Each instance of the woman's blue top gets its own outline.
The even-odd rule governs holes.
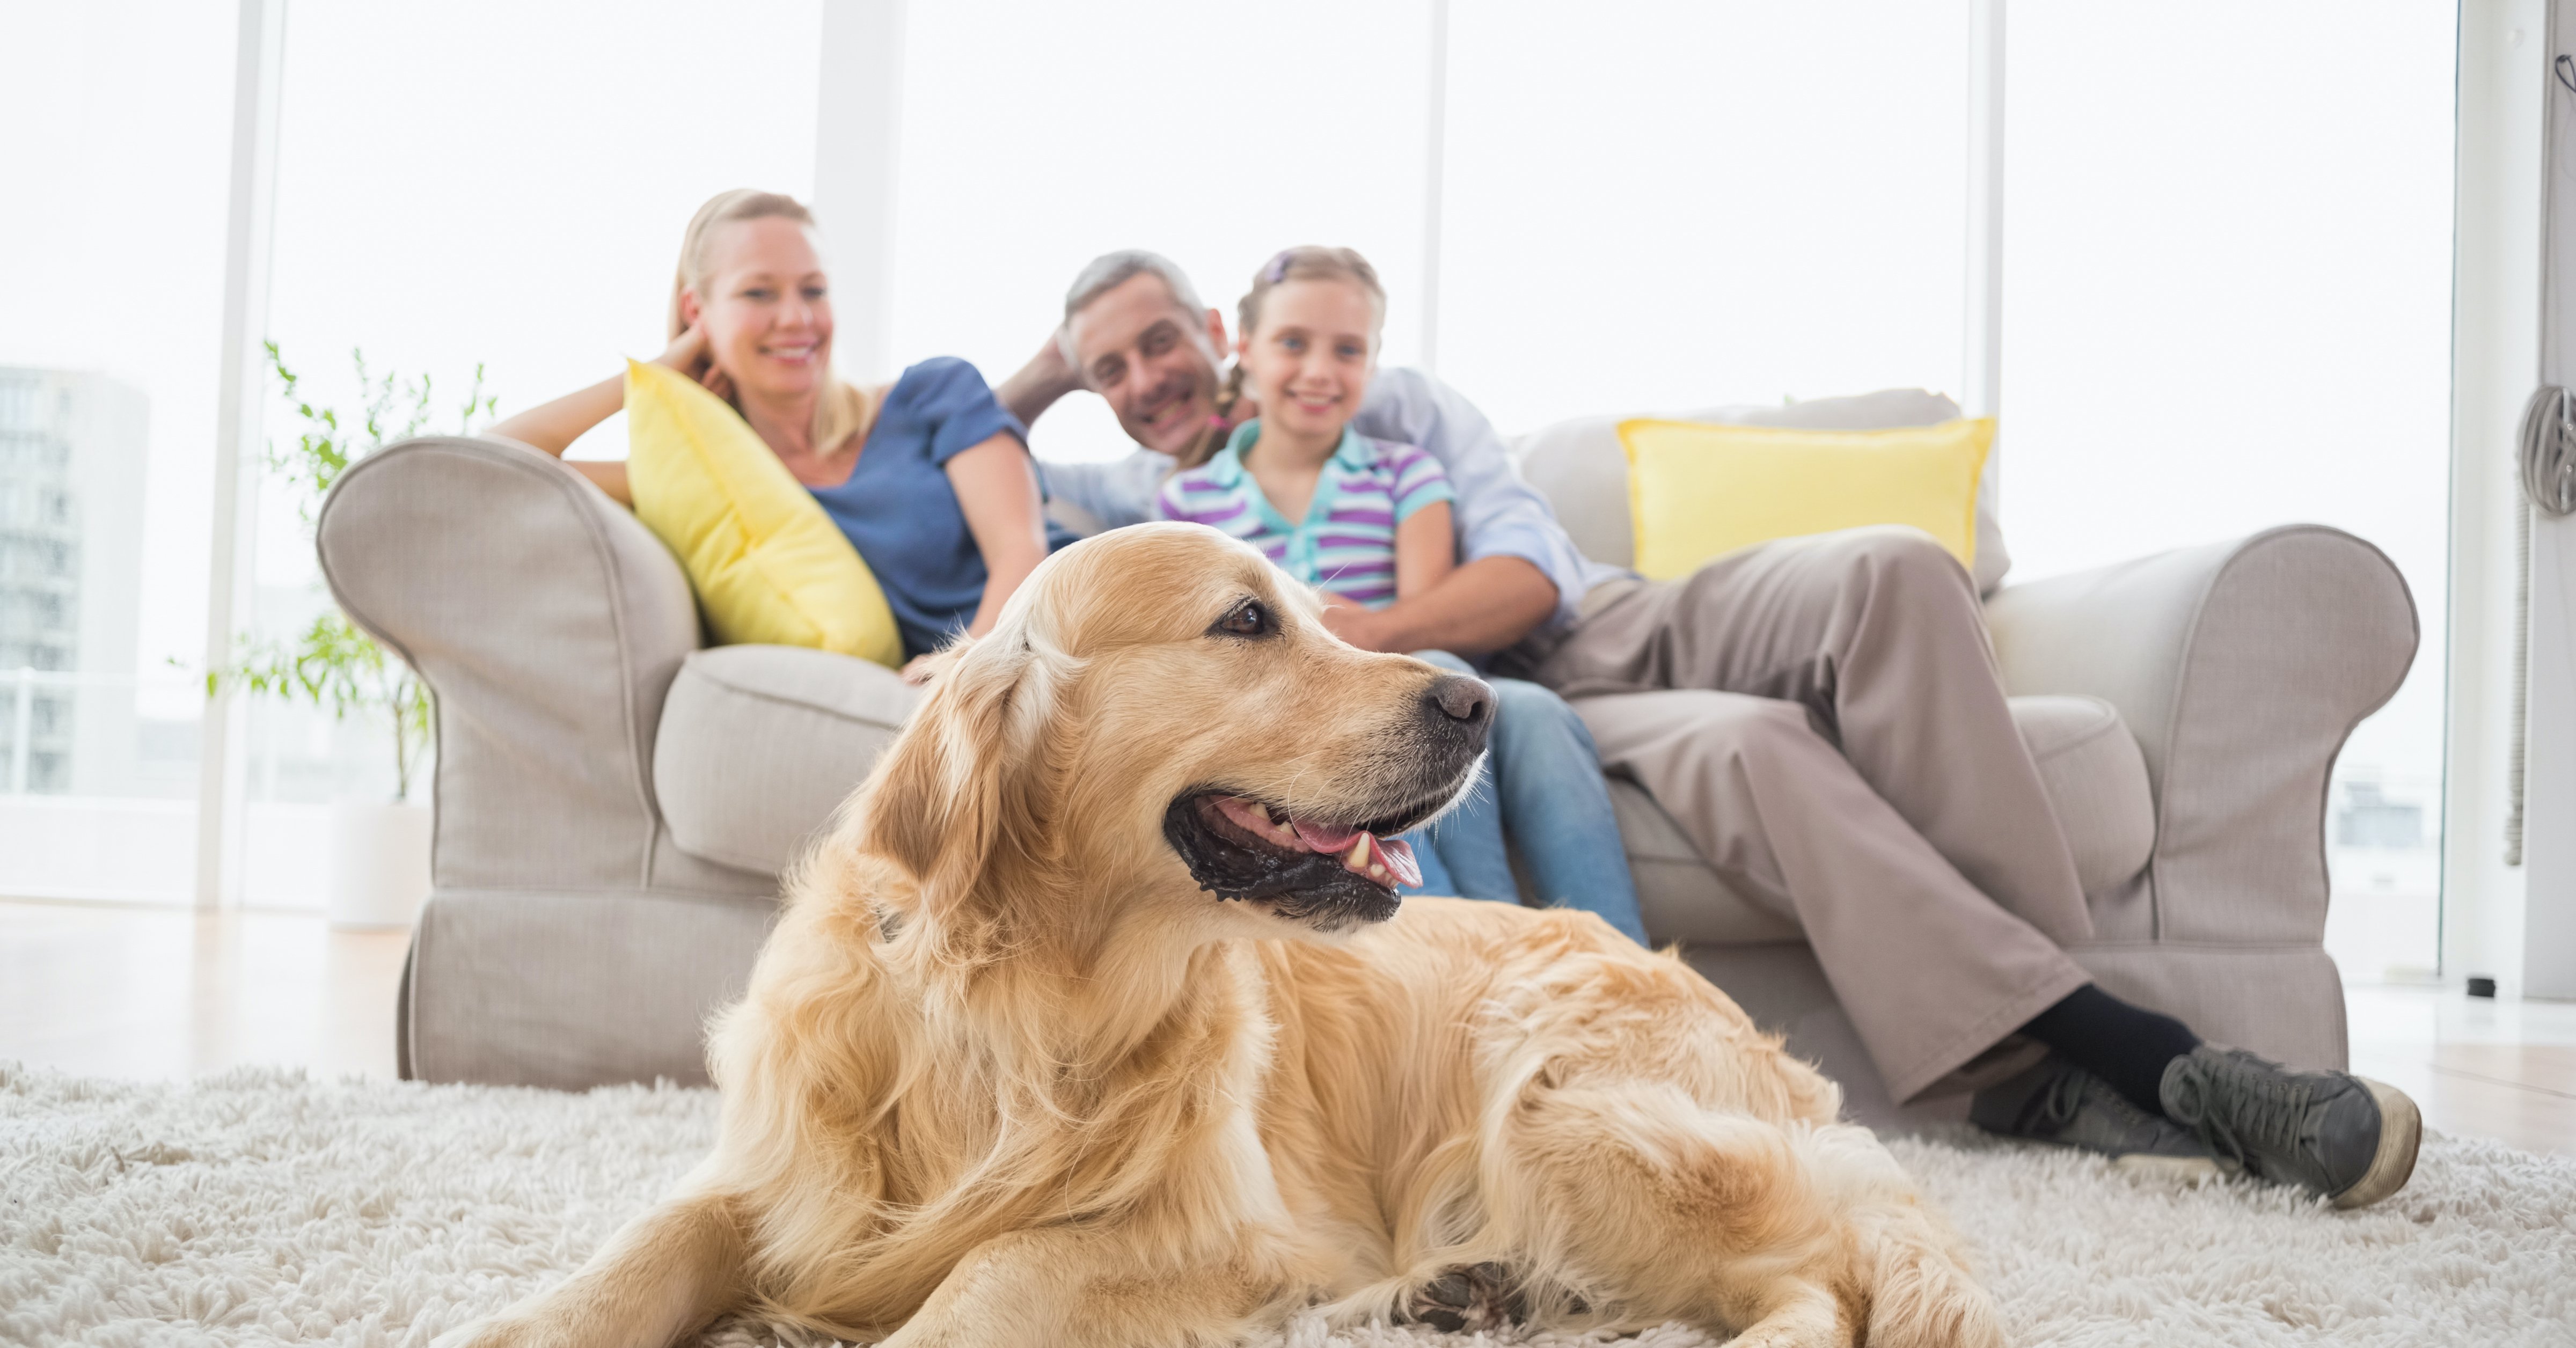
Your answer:
[[[1026,427],[998,401],[975,366],[962,359],[941,356],[909,367],[885,397],[846,482],[809,490],[854,545],[879,584],[897,622],[907,658],[934,650],[971,622],[989,575],[944,468],[955,455],[1004,432],[1026,444]],[[1046,526],[1049,551],[1069,544],[1074,537],[1049,520]]]

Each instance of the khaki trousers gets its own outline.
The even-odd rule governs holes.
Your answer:
[[[2008,712],[1978,600],[1966,570],[1927,536],[1910,529],[1872,528],[1773,542],[1719,558],[1677,582],[1621,580],[1594,588],[1570,632],[1523,644],[1512,661],[1570,700],[1596,739],[1604,769],[1641,784],[1677,821],[1698,850],[1746,896],[1795,918],[1897,1101],[1921,1094],[2090,978],[2061,948],[2092,934],[2075,867],[2030,755]]]

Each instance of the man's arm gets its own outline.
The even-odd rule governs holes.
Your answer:
[[[1105,463],[1037,462],[1044,494],[1050,499],[1061,498],[1080,508],[1105,530],[1156,518],[1152,494],[1173,468],[1170,457],[1140,449],[1128,458]],[[993,389],[997,399],[1027,427],[1063,397],[1086,387],[1066,360],[1052,335],[1045,345],[1019,370]]]
[[[1428,600],[1464,583],[1481,587],[1492,577],[1510,575],[1545,586],[1552,602],[1533,613],[1518,606],[1530,593],[1516,583],[1489,596],[1468,590],[1453,600],[1459,618],[1484,634],[1478,643],[1458,647],[1459,651],[1500,649],[1539,627],[1569,624],[1590,586],[1623,573],[1584,558],[1557,522],[1545,498],[1520,477],[1492,423],[1462,395],[1417,370],[1398,368],[1379,371],[1353,424],[1364,435],[1418,446],[1440,461],[1454,490],[1461,568]],[[1489,615],[1497,626],[1507,613],[1522,626],[1497,638],[1481,619]],[[1491,605],[1491,615],[1472,614],[1477,605]],[[1518,563],[1519,572],[1504,570],[1502,563]]]
[[[1080,508],[1102,529],[1112,529],[1159,518],[1154,496],[1174,467],[1171,457],[1140,448],[1125,458],[1106,462],[1037,461],[1041,482],[1048,500],[1062,499]]]
[[[1365,649],[1394,652],[1439,649],[1463,655],[1485,655],[1512,645],[1556,612],[1558,587],[1536,566],[1519,556],[1495,555],[1458,566],[1425,592],[1405,598],[1387,609],[1375,611],[1330,599],[1322,617],[1326,626],[1345,641]]]
[[[994,389],[997,398],[1025,425],[1031,425],[1058,400],[1083,388],[1081,377],[1065,359],[1056,337],[1051,333],[1044,346],[1024,366]]]

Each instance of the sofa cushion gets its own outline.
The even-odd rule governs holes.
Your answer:
[[[1791,916],[1786,895],[1749,894],[1746,878],[1719,873],[1702,858],[1671,817],[1644,789],[1620,777],[1610,780],[1610,795],[1638,894],[1641,918],[1652,939],[1659,944],[1676,941],[1692,944],[1739,945],[1803,940],[1801,928]]]
[[[2141,748],[2115,708],[2101,699],[2083,696],[2023,696],[2007,701],[2015,721],[2038,766],[2044,786],[2073,854],[2077,873],[2087,895],[2099,894],[2134,878],[2148,863],[2155,844],[2155,811]]]
[[[1510,448],[1523,476],[1546,497],[1577,548],[1595,561],[1627,568],[1635,564],[1626,457],[1617,429],[1621,416],[1599,416],[1564,421],[1521,436]],[[1674,415],[1671,420],[1819,430],[1868,430],[1933,425],[1959,417],[1959,408],[1949,397],[1921,390],[1888,390],[1867,394],[1768,406],[1722,407]],[[1974,574],[1980,593],[1992,593],[2010,567],[2010,559],[1996,517],[1997,454],[1990,453],[1979,481]]]
[[[2008,707],[2041,772],[2042,781],[2072,851],[2079,879],[2087,895],[2102,896],[2132,880],[2145,866],[2153,849],[2155,817],[2141,750],[2112,706],[2089,696],[2012,697]],[[1749,877],[1721,873],[1704,861],[1669,814],[1640,787],[1614,777],[1609,788],[1639,894],[1645,926],[1656,941],[1733,945],[1801,940],[1786,894],[1763,894]]]
[[[918,692],[878,665],[824,652],[776,646],[733,646],[698,651],[688,657],[671,689],[655,751],[655,784],[673,842],[693,857],[773,876],[786,868],[866,774],[917,702]],[[2142,754],[2115,710],[2097,698],[2054,696],[2012,698],[2011,712],[2035,758],[2087,894],[2099,894],[2138,875],[2153,848],[2154,816]],[[1756,892],[1747,877],[1723,876],[1702,859],[1672,817],[1635,784],[1614,778],[1609,787],[1648,930],[1660,941],[1745,945],[1801,939],[1785,895]]]
[[[1635,571],[1651,580],[1683,579],[1714,558],[1766,541],[1881,525],[1907,525],[1926,532],[1966,566],[1973,567],[1980,473],[1994,435],[1993,419],[1958,419],[1933,426],[1849,431],[1736,426],[1639,418],[1621,422],[1618,429],[1628,455]]]
[[[786,646],[744,645],[702,649],[687,657],[666,701],[654,755],[654,785],[674,844],[692,856],[743,870],[776,875],[786,868],[858,785],[914,707],[919,693],[885,667],[845,655]]]
[[[627,465],[636,516],[670,547],[684,567],[714,635],[726,643],[778,643],[843,652],[893,667],[903,661],[901,637],[884,593],[853,543],[737,412],[693,380],[671,369],[629,360],[625,394],[630,444]]]

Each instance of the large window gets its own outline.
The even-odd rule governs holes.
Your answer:
[[[2395,701],[2356,730],[2339,763],[2325,825],[2335,888],[2327,943],[2349,978],[2428,976],[2437,961],[2447,503],[2455,9],[2433,0],[2316,3],[2014,7],[2010,23],[2002,513],[2019,577],[2067,571],[2302,520],[2342,526],[2387,550],[2410,584],[2426,639]]]
[[[194,661],[203,649],[208,512],[222,302],[235,24],[230,6],[160,3],[112,7],[19,5],[0,10],[0,49],[11,53],[0,87],[0,117],[11,129],[0,253],[14,261],[0,338],[0,895],[183,900],[190,886],[201,690],[168,660]]]
[[[1560,418],[1961,384],[1969,19],[1968,0],[1568,8],[1515,0],[1450,5],[1437,122],[1432,5],[1324,0],[1278,11],[1153,0],[1102,8],[1010,0],[906,5],[888,328],[896,363],[963,354],[998,381],[1038,349],[1080,264],[1119,246],[1169,253],[1227,310],[1267,255],[1294,242],[1347,243],[1374,259],[1391,290],[1386,360],[1435,364],[1511,434]],[[2428,634],[2442,631],[2454,9],[2435,0],[2230,5],[2201,0],[2178,7],[2015,6],[2009,41],[2002,510],[2019,581],[2306,519],[2347,527],[2385,548],[2408,576]],[[236,28],[231,5],[15,6],[0,17],[0,44],[23,54],[0,96],[16,136],[0,248],[24,263],[0,337],[0,891],[180,899],[188,892],[201,686],[182,668],[202,654]],[[296,4],[286,31],[269,330],[317,404],[354,406],[353,350],[378,372],[433,376],[444,417],[480,367],[504,414],[614,373],[619,357],[657,352],[679,232],[704,197],[743,184],[811,195],[823,0],[529,6],[464,0],[426,9]],[[2355,977],[2406,976],[2435,962],[2442,663],[2429,649],[2393,705],[2359,729],[2339,766],[2326,825],[2337,890],[2328,943]],[[390,788],[383,736],[276,703],[255,708],[249,743],[251,901],[298,904],[319,898],[295,810]],[[255,631],[286,635],[324,605],[303,523],[272,493],[259,514]],[[1128,448],[1097,399],[1073,398],[1035,431],[1042,456],[1108,457]],[[573,452],[622,455],[615,419]]]
[[[746,184],[808,196],[813,172],[820,0],[768,0],[729,6],[717,23],[701,7],[663,1],[614,5],[445,4],[428,10],[298,4],[291,9],[284,66],[270,330],[309,401],[346,410],[359,406],[353,352],[379,374],[431,378],[437,430],[451,430],[478,366],[503,416],[616,373],[622,357],[648,358],[663,349],[668,291],[685,222],[715,192]],[[295,844],[320,832],[326,801],[387,797],[395,779],[390,727],[338,721],[308,706],[267,699],[251,708],[246,893],[265,906],[317,906],[323,898],[317,848]],[[257,635],[289,639],[328,607],[306,527],[273,486],[259,511]],[[624,457],[623,417],[613,418],[574,447],[576,456]],[[268,416],[272,439],[294,434],[282,406]]]
[[[1531,3],[1456,5],[1453,14],[1439,371],[1512,431],[1575,415],[1683,410],[1907,386],[1953,389],[1960,374],[1968,27],[1965,1],[1873,0],[1825,5],[1565,6]]]
[[[1000,1],[912,9],[903,118],[894,333],[904,359],[954,350],[1003,375],[1031,352],[1079,262],[1106,248],[1143,244],[1174,255],[1224,307],[1266,253],[1290,241],[1348,242],[1376,258],[1392,283],[1388,360],[1417,359],[1427,254],[1439,268],[1438,369],[1510,433],[1579,414],[1668,410],[1918,385],[1957,393],[1962,382],[1969,9],[1965,1],[1785,6],[1558,7],[1496,0],[1451,9],[1439,239],[1423,240],[1430,18],[1426,4],[1310,7],[1293,26],[1206,6],[1138,6],[1111,23],[1084,9]],[[2454,13],[2432,0],[2367,5],[2015,6],[2009,27],[2002,520],[2022,581],[2303,520],[2343,526],[2389,550],[2412,586],[2428,632],[2442,631]],[[2416,977],[2437,960],[2441,661],[2427,651],[2392,706],[2359,728],[2339,766],[2325,825],[2337,891],[2328,943],[2354,978]],[[1037,429],[1041,454],[1093,456],[1126,448],[1097,402],[1078,398]]]
[[[288,24],[270,329],[294,360],[329,383],[359,347],[378,368],[431,373],[460,391],[478,362],[507,414],[617,372],[621,357],[658,354],[681,232],[694,209],[719,190],[750,185],[807,196],[813,171],[820,0],[765,0],[727,5],[720,16],[678,0],[543,6],[465,0],[426,8],[296,5]],[[309,550],[263,527],[262,583],[310,574]],[[622,458],[623,427],[613,424],[590,436],[585,451]]]
[[[1583,10],[1513,2],[1452,7],[1445,118],[1438,368],[1511,431],[1568,415],[1825,394],[1901,383],[1949,387],[1959,371],[1967,5],[1881,2],[1827,7],[1641,7]],[[1081,7],[989,0],[908,11],[892,334],[901,360],[962,353],[1000,379],[1037,349],[1078,266],[1110,248],[1146,246],[1173,256],[1228,313],[1262,259],[1289,243],[1339,242],[1368,254],[1391,290],[1385,359],[1403,365],[1422,355],[1432,31],[1428,4],[1305,5],[1292,25],[1258,11],[1182,4],[1127,5],[1114,22]],[[1076,399],[1036,429],[1041,455],[1092,457],[1128,448],[1097,402]]]
[[[1376,265],[1389,288],[1388,359],[1414,359],[1422,260],[1429,23],[1423,4],[1330,0],[1297,6],[1293,22],[1270,10],[1166,0],[1102,8],[1027,0],[979,0],[908,7],[891,336],[898,363],[946,353],[969,357],[997,382],[1035,353],[1060,316],[1063,292],[1083,263],[1113,248],[1148,247],[1176,259],[1211,303],[1229,312],[1264,258],[1288,245],[1329,242],[1358,248]],[[1040,454],[1106,456],[1129,449],[1097,400],[1082,398],[1045,418],[1035,432]]]

